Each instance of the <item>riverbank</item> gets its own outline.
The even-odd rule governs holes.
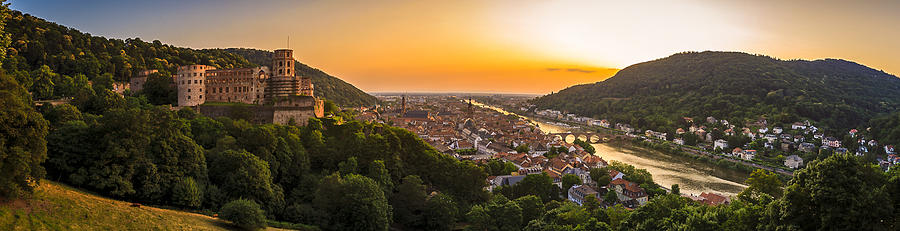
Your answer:
[[[725,195],[735,195],[747,187],[743,183],[749,176],[748,172],[728,168],[724,168],[708,162],[694,159],[689,156],[669,154],[645,147],[635,145],[629,141],[613,141],[607,143],[595,144],[593,145],[597,151],[597,155],[608,161],[618,161],[632,165],[638,168],[646,169],[652,174],[654,182],[668,188],[677,183],[683,193],[697,195],[703,192],[713,192]]]
[[[632,143],[639,146],[649,148],[669,154],[687,156],[695,159],[704,161],[727,168],[746,171],[748,174],[757,169],[761,169],[772,172],[778,173],[779,177],[785,182],[793,177],[793,170],[783,166],[774,166],[770,164],[759,161],[749,161],[727,157],[722,155],[713,154],[693,146],[689,146],[679,145],[649,137],[637,136],[645,139],[635,139]],[[545,121],[544,123],[561,123],[574,130],[585,131],[593,131],[601,133],[616,134],[624,134],[624,131],[602,127],[585,125],[563,120],[544,118],[538,115],[528,112],[517,111],[517,109],[504,109],[515,111],[525,114],[532,117],[527,117],[517,114],[515,114],[528,119],[538,118]],[[514,114],[513,112],[507,112]]]
[[[747,172],[721,167],[714,164],[680,155],[666,153],[633,144],[628,141],[614,141],[609,143],[592,144],[600,157],[607,161],[619,161],[650,172],[655,183],[666,188],[670,187],[674,184],[678,184],[682,193],[698,195],[703,192],[711,192],[726,195],[734,195],[746,188],[743,183],[750,174]],[[494,110],[503,114],[518,116],[536,125],[545,133],[564,133],[582,131],[595,131],[591,128],[585,128],[585,125],[566,123],[570,126],[560,126],[550,120],[514,113],[498,107],[473,102],[473,105]],[[607,132],[615,132],[611,130]]]

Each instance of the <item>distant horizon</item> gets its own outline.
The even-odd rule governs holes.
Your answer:
[[[424,91],[408,91],[400,92],[388,91],[383,92],[365,92],[368,94],[375,96],[382,96],[405,95],[462,95],[483,96],[504,95],[527,96],[542,96],[546,94],[525,93],[511,92],[448,92],[442,92],[436,91],[432,92]]]

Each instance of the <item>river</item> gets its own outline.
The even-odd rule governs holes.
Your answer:
[[[748,174],[741,171],[725,168],[687,157],[676,155],[672,155],[653,150],[633,146],[621,143],[609,143],[593,144],[597,155],[608,161],[618,161],[632,165],[640,169],[645,169],[652,174],[653,178],[656,183],[668,188],[674,184],[678,184],[682,193],[698,195],[702,192],[713,192],[725,195],[735,195],[747,187],[741,183],[747,178]],[[504,114],[517,115],[539,126],[544,133],[554,133],[567,132],[579,129],[575,127],[562,126],[531,118],[506,111],[500,108],[473,102],[474,105],[494,110]]]

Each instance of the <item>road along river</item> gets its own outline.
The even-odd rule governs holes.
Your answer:
[[[688,157],[668,154],[653,150],[633,146],[624,142],[607,143],[593,144],[597,155],[608,161],[618,161],[632,165],[640,169],[646,169],[652,174],[654,181],[664,187],[669,188],[674,184],[678,184],[682,193],[698,195],[702,192],[713,192],[725,195],[735,195],[747,187],[741,183],[749,176],[745,172],[721,167]],[[515,114],[496,107],[473,102],[474,105],[494,110],[506,114],[517,115],[538,125],[544,133],[559,133],[573,131],[579,128],[558,125]]]

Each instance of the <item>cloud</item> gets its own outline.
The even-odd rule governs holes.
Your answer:
[[[588,70],[576,68],[568,68],[567,71],[572,72],[588,73],[592,73],[596,71],[592,70]]]

